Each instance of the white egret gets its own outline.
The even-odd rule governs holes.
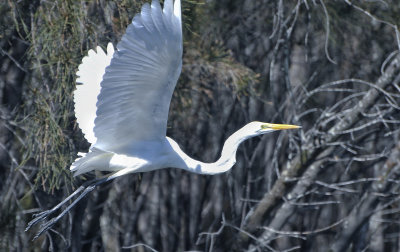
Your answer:
[[[216,174],[228,171],[235,163],[236,152],[240,143],[249,138],[278,130],[300,128],[294,125],[274,124],[259,122],[251,122],[230,136],[224,144],[220,158],[214,163],[205,163],[192,159],[182,151],[177,143],[166,135],[167,123],[170,101],[182,67],[182,39],[181,6],[180,0],[166,0],[162,10],[158,0],[153,0],[151,4],[144,4],[140,13],[135,16],[118,45],[115,53],[113,46],[109,43],[106,54],[99,46],[96,52],[90,50],[87,57],[84,57],[77,73],[79,77],[76,81],[84,85],[78,85],[74,94],[75,112],[78,124],[88,141],[92,144],[88,152],[74,162],[70,168],[75,176],[95,170],[114,172],[109,176],[85,183],[66,199],[52,209],[38,214],[28,225],[27,230],[33,225],[43,220],[76,195],[80,194],[61,214],[43,224],[35,238],[48,229],[64,215],[82,198],[100,184],[126,174],[140,172],[145,172],[169,167],[178,168],[200,174]]]

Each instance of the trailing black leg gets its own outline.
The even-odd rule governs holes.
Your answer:
[[[40,229],[33,239],[33,240],[37,239],[40,235],[49,229],[60,219],[67,213],[84,197],[89,193],[94,190],[95,187],[112,179],[114,179],[109,177],[97,179],[86,182],[65,199],[53,208],[34,215],[35,218],[29,222],[25,231],[28,231],[32,226],[45,219],[56,211],[65,204],[72,198],[80,193],[80,194],[72,203],[68,205],[66,209],[62,211],[59,215],[44,223],[40,227]]]

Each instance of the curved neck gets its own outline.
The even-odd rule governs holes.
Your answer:
[[[236,162],[236,153],[237,149],[242,142],[252,136],[247,135],[243,135],[239,129],[225,141],[221,154],[221,156],[216,162],[212,163],[205,163],[191,158],[182,151],[179,147],[176,142],[171,143],[171,140],[170,142],[175,151],[178,155],[180,160],[175,166],[175,167],[187,170],[194,173],[212,175],[222,173],[227,171],[231,169]]]

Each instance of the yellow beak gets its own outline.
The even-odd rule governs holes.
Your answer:
[[[301,126],[285,124],[274,124],[266,123],[261,126],[262,129],[266,129],[281,130],[292,129],[296,129],[301,128]]]

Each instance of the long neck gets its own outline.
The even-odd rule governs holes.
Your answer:
[[[205,163],[191,158],[184,153],[179,147],[174,149],[181,159],[181,161],[177,168],[184,169],[195,173],[202,174],[207,174],[212,175],[222,173],[227,171],[231,169],[236,162],[236,153],[237,149],[242,142],[250,137],[242,134],[240,130],[229,137],[225,142],[221,153],[221,157],[217,161],[213,163]]]

